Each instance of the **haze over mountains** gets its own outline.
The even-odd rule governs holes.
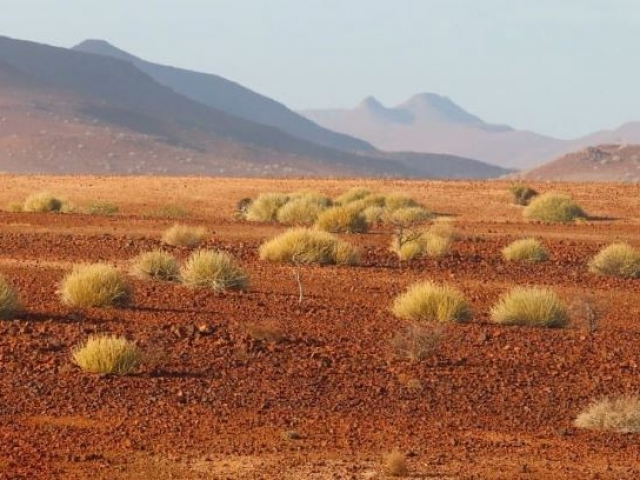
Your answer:
[[[578,149],[603,143],[640,143],[640,122],[628,123],[616,130],[599,132],[574,140],[562,140],[526,131],[519,131],[505,125],[490,124],[469,113],[446,97],[431,93],[421,93],[394,107],[386,107],[373,97],[368,97],[352,109],[305,110],[300,113],[324,127],[361,138],[383,150],[407,150],[419,152],[437,152],[470,157],[500,166],[522,170],[534,168],[563,154]]]
[[[0,92],[0,170],[14,172],[97,173],[145,173],[235,175],[323,175],[487,178],[503,174],[505,170],[469,159],[443,155],[388,154],[376,150],[362,141],[328,131],[314,125],[280,104],[218,77],[174,69],[159,69],[171,78],[178,78],[183,90],[189,90],[184,84],[196,83],[189,97],[157,81],[128,60],[0,37]],[[222,98],[230,109],[240,105],[249,113],[265,104],[275,113],[270,125],[250,120],[195,100],[202,95],[210,99]],[[318,136],[317,143],[293,135],[271,125],[283,122],[282,117],[288,121],[290,131],[301,129],[308,136]],[[233,101],[227,101],[233,89],[236,95]],[[293,125],[298,118],[301,126]],[[342,148],[328,147],[332,143]]]

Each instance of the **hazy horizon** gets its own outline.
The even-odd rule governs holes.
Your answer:
[[[449,97],[463,108],[486,121],[568,139],[640,119],[640,71],[635,56],[640,40],[640,5],[630,0],[564,0],[561,5],[550,0],[517,2],[457,0],[352,1],[271,0],[265,3],[225,0],[184,0],[178,3],[166,0],[113,1],[106,3],[95,0],[57,0],[53,9],[47,0],[4,0],[0,26],[1,35],[69,48],[88,38],[105,40],[119,48],[153,62],[218,74],[281,102],[294,110],[328,108],[352,108],[370,94],[387,106],[395,106],[416,93],[430,92]]]

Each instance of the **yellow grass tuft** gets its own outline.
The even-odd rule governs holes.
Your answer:
[[[60,212],[63,208],[63,201],[48,192],[40,192],[28,196],[25,200],[22,209],[25,212],[37,212],[41,213],[52,212]]]
[[[158,249],[142,253],[133,260],[132,271],[133,275],[146,280],[174,281],[179,279],[179,268],[178,263],[174,257],[168,253]]]
[[[110,307],[126,304],[130,298],[131,290],[123,274],[113,266],[101,263],[96,264],[78,265],[74,266],[71,272],[65,276],[60,286],[59,293],[62,303],[69,306],[82,307]]]
[[[422,322],[465,322],[470,316],[470,311],[467,303],[460,291],[450,286],[429,281],[414,284],[408,288],[406,292],[396,297],[391,311],[396,317],[411,321]]]
[[[568,314],[566,308],[555,292],[547,288],[537,287],[514,287],[511,291],[501,296],[498,302],[491,310],[491,316],[494,322],[505,325],[513,325],[543,327],[564,327],[568,322]]]
[[[383,458],[383,469],[385,474],[394,477],[400,477],[408,475],[408,468],[407,464],[406,457],[403,453],[396,449],[393,451],[384,455]]]
[[[411,197],[403,193],[391,193],[385,196],[385,206],[388,211],[392,212],[399,209],[403,208],[407,208],[420,207],[421,205],[415,200]]]
[[[640,252],[629,245],[625,243],[614,243],[601,250],[589,263],[589,270],[594,273],[601,275],[605,275],[616,276],[624,278],[636,278],[640,277]]]
[[[241,267],[237,265],[234,259],[227,252],[208,250],[199,250],[194,252],[187,260],[181,271],[182,282],[186,285],[193,288],[208,288],[213,290],[219,292],[229,289],[240,290],[246,290],[249,286],[249,277]]]
[[[197,246],[205,240],[207,236],[207,232],[205,228],[200,226],[195,226],[180,224],[175,224],[163,233],[162,240],[165,244],[173,246],[187,247],[191,248]]]
[[[549,256],[547,251],[540,242],[540,241],[534,238],[525,238],[512,242],[502,250],[502,256],[507,261],[523,261],[535,263],[546,261]]]
[[[581,428],[595,430],[603,430],[624,433],[640,433],[640,398],[637,396],[623,396],[611,399],[607,398],[602,399],[593,403],[586,409],[578,415],[574,423],[576,427]]]
[[[135,343],[129,341],[122,337],[110,336],[91,336],[84,345],[79,346],[73,350],[72,354],[73,362],[86,372],[100,374],[110,374],[125,375],[131,373],[137,369],[142,361],[142,353]]]
[[[341,205],[345,205],[350,203],[355,202],[371,195],[371,191],[365,188],[361,187],[354,187],[335,198],[335,203]]]
[[[553,193],[546,193],[534,198],[524,210],[523,215],[530,219],[548,222],[570,222],[582,218],[586,218],[586,214],[577,203],[575,203],[568,195]]]
[[[278,209],[276,217],[278,222],[289,225],[311,225],[317,220],[318,216],[330,206],[330,199],[319,194],[308,193],[293,196],[291,200]]]
[[[334,206],[324,211],[319,215],[315,224],[316,228],[326,232],[335,233],[365,233],[368,229],[368,225],[364,216],[357,210],[348,205],[346,206]]]
[[[341,264],[352,265],[358,262],[357,251],[348,243],[327,232],[303,228],[297,228],[288,230],[261,245],[260,250],[260,259],[269,261],[287,263],[298,263]]]
[[[267,222],[271,222],[276,221],[279,209],[285,205],[290,199],[289,195],[281,193],[262,193],[247,207],[247,211],[245,217],[248,221]]]
[[[445,255],[450,252],[453,243],[456,236],[453,224],[449,221],[439,221],[434,223],[424,231],[420,237],[419,241],[423,244],[425,253],[430,257],[440,257]]]
[[[4,276],[0,275],[0,319],[11,319],[14,315],[22,310],[22,306],[17,293],[10,283]]]

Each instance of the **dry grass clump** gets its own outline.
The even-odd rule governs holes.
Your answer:
[[[145,216],[153,218],[181,219],[189,217],[190,213],[187,209],[182,206],[178,205],[173,205],[169,204],[169,205],[160,206],[152,210],[146,212]]]
[[[540,241],[534,238],[525,238],[512,242],[502,250],[502,256],[507,261],[523,261],[535,263],[546,261],[549,256],[547,251],[540,242]]]
[[[602,275],[618,276],[624,278],[640,278],[640,252],[629,245],[625,243],[614,243],[601,250],[589,263],[589,270],[594,273]]]
[[[511,325],[545,327],[565,327],[569,320],[567,309],[555,292],[547,288],[539,287],[514,287],[511,291],[501,296],[498,302],[491,310],[492,321],[505,325]]]
[[[260,259],[275,262],[309,264],[307,263],[355,265],[358,261],[357,250],[348,243],[327,232],[304,228],[297,228],[288,230],[261,245],[260,250]]]
[[[122,337],[110,336],[91,336],[84,345],[78,346],[73,350],[72,354],[73,362],[86,372],[100,374],[110,374],[125,375],[133,372],[139,367],[142,361],[143,354],[136,344]]]
[[[524,206],[528,205],[531,200],[538,195],[537,191],[524,184],[516,184],[509,189],[513,197],[513,201],[518,205]]]
[[[586,409],[578,415],[574,423],[576,427],[580,428],[596,430],[604,430],[625,433],[640,433],[640,397],[635,396],[624,396],[611,399],[607,398],[602,399],[593,403]]]
[[[385,211],[384,207],[374,205],[364,208],[361,212],[362,216],[364,217],[366,222],[369,226],[383,223],[383,218]]]
[[[276,217],[277,221],[284,224],[293,225],[312,225],[317,219],[319,215],[331,205],[331,200],[327,197],[313,193],[306,193],[293,196],[291,200],[278,209]]]
[[[13,213],[20,213],[24,211],[23,208],[23,202],[12,202],[7,205],[7,211]]]
[[[387,475],[394,477],[400,477],[408,475],[408,468],[407,464],[406,457],[403,453],[396,449],[384,455],[382,460],[384,473]]]
[[[390,212],[403,208],[407,208],[420,207],[421,205],[415,200],[411,197],[405,194],[401,193],[392,193],[385,196],[385,205],[386,209]]]
[[[406,292],[395,298],[392,311],[395,316],[406,320],[418,322],[465,322],[470,316],[470,311],[467,303],[460,291],[450,286],[429,281],[414,284],[408,288]]]
[[[249,277],[242,268],[238,266],[233,258],[228,254],[222,251],[204,250],[199,250],[192,253],[184,265],[181,271],[182,282],[186,285],[193,288],[208,288],[213,290],[219,292],[229,289],[244,290],[248,288],[249,284]]]
[[[391,249],[398,257],[402,261],[409,261],[422,256],[425,254],[425,247],[419,235],[414,238],[404,239],[403,241],[397,234],[393,239],[391,245]]]
[[[345,205],[356,201],[361,200],[371,195],[371,191],[365,188],[361,187],[354,187],[335,198],[335,203],[341,205]]]
[[[368,225],[364,216],[358,210],[348,206],[334,206],[322,212],[318,217],[315,224],[316,228],[326,232],[335,233],[365,233],[368,229]]]
[[[58,212],[62,211],[64,202],[49,192],[40,192],[31,195],[26,198],[22,207],[22,211],[27,212],[38,212],[42,213],[51,212]]]
[[[450,252],[453,243],[456,237],[454,226],[450,221],[440,221],[434,223],[423,232],[419,240],[423,243],[425,253],[430,257],[440,257],[445,255]]]
[[[14,315],[22,310],[22,306],[17,293],[13,287],[4,276],[0,275],[0,319],[11,319]]]
[[[179,267],[178,263],[174,257],[168,253],[158,249],[142,253],[133,260],[132,273],[137,277],[148,280],[171,281],[175,281],[179,279]]]
[[[65,305],[77,307],[111,307],[126,304],[130,298],[131,290],[123,274],[113,266],[102,263],[79,265],[74,266],[71,272],[63,278],[59,291],[60,299]]]
[[[98,201],[92,203],[87,206],[86,211],[91,215],[95,215],[108,216],[116,214],[119,210],[119,207],[109,202],[103,201]]]
[[[420,324],[410,323],[393,337],[391,343],[394,352],[397,357],[410,360],[415,362],[419,362],[424,360],[435,351],[440,342],[443,335],[443,329],[441,324]]]
[[[245,218],[249,221],[266,222],[276,222],[279,209],[285,205],[290,199],[289,195],[281,193],[262,193],[247,207]]]
[[[554,193],[546,193],[534,198],[524,210],[523,215],[530,219],[548,222],[570,222],[580,218],[586,218],[586,215],[582,208],[567,195]]]
[[[393,210],[389,214],[389,222],[394,225],[412,226],[423,223],[430,219],[432,216],[431,212],[422,207],[417,206],[413,207],[404,207]]]
[[[182,224],[175,224],[165,231],[162,236],[162,240],[165,244],[173,246],[187,247],[191,248],[200,244],[207,236],[207,232],[205,228],[200,226],[194,226]]]

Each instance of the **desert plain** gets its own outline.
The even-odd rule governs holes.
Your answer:
[[[568,193],[590,214],[587,220],[569,224],[541,223],[523,219],[522,209],[511,201],[508,181],[445,181],[181,178],[0,175],[0,272],[17,288],[26,309],[15,319],[0,321],[0,479],[353,479],[384,478],[382,455],[396,449],[407,457],[409,478],[448,479],[640,479],[640,452],[637,435],[576,429],[574,418],[593,401],[605,396],[637,393],[640,356],[640,280],[601,277],[587,271],[587,261],[604,246],[619,240],[640,248],[640,186],[608,183],[530,183],[536,190]],[[260,261],[259,244],[287,228],[279,224],[246,222],[235,215],[237,201],[266,192],[313,190],[333,196],[359,185],[381,193],[404,192],[454,222],[457,238],[447,256],[401,262],[389,248],[393,232],[389,226],[376,226],[369,233],[340,235],[360,249],[362,262],[356,266],[288,266]],[[248,292],[218,292],[132,278],[133,302],[124,308],[80,309],[63,306],[56,292],[62,279],[75,263],[108,262],[127,271],[134,256],[160,246],[183,260],[192,250],[161,245],[162,232],[176,222],[206,226],[209,235],[203,246],[231,253],[251,277]],[[435,351],[419,363],[395,355],[390,341],[405,324],[389,311],[394,298],[419,279],[445,282],[462,290],[473,312],[468,323],[447,325]],[[515,285],[551,286],[569,307],[572,319],[566,328],[503,327],[492,323],[488,312],[499,296]],[[156,361],[130,376],[102,376],[84,373],[70,359],[74,347],[94,333],[122,334],[153,354]],[[114,215],[9,212],[5,206],[46,189],[80,208],[98,200],[118,206]],[[511,241],[527,236],[538,237],[550,252],[550,261],[535,265],[506,263],[499,252]],[[297,275],[304,290],[300,302]]]

